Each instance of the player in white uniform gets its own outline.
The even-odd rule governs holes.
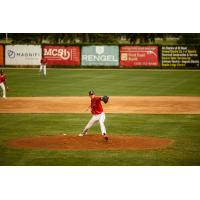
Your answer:
[[[39,70],[41,74],[42,70],[45,77],[46,75],[46,71],[47,59],[46,58],[42,58],[40,62],[40,70]]]

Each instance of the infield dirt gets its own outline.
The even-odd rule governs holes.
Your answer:
[[[155,114],[200,114],[200,97],[172,96],[125,96],[111,96],[108,104],[104,104],[103,106],[106,113],[132,113]],[[74,97],[9,97],[6,99],[0,99],[0,113],[83,113],[90,103],[90,99],[87,97],[79,97]]]

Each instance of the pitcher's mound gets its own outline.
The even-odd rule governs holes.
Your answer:
[[[17,148],[24,148],[39,149],[62,150],[133,150],[152,149],[156,149],[165,148],[171,144],[172,140],[165,138],[154,137],[138,136],[119,136],[109,135],[109,140],[105,141],[101,135],[90,135],[81,137],[77,136],[67,135],[63,135],[61,136],[44,136],[24,138],[15,139],[9,140],[7,144],[12,147]]]

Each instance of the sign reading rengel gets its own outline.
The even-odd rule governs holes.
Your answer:
[[[5,50],[5,64],[8,65],[39,65],[40,63],[42,51],[40,45],[6,45]]]
[[[118,46],[85,46],[83,47],[82,48],[82,57],[81,62],[82,60],[82,66],[92,66],[90,65],[99,66],[118,66],[119,64],[119,51]]]

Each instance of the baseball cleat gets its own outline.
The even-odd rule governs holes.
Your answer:
[[[105,134],[103,134],[104,139],[107,141],[108,141],[108,136]]]

